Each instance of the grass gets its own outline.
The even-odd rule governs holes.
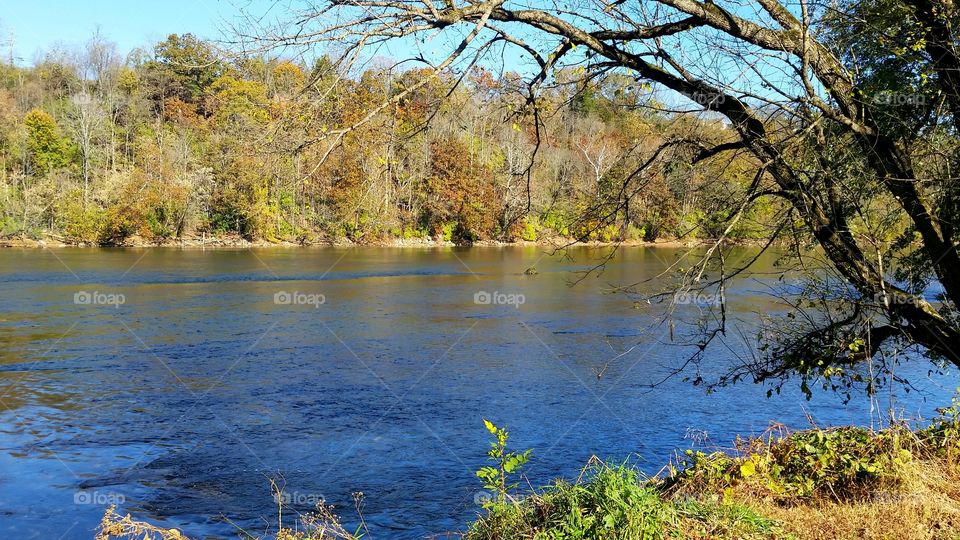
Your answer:
[[[912,430],[902,425],[878,431],[849,427],[788,432],[778,427],[757,438],[738,440],[733,450],[707,453],[690,451],[674,460],[660,475],[649,478],[628,464],[609,464],[593,458],[575,481],[558,480],[548,487],[525,494],[505,494],[491,503],[463,535],[465,540],[538,540],[783,539],[879,540],[883,539],[960,540],[960,401],[956,401],[927,427]],[[298,525],[298,530],[280,530],[276,540],[354,540],[361,536],[344,530],[328,507],[320,506],[317,513]],[[107,514],[98,540],[117,538],[155,538],[165,540],[185,538],[142,524],[144,530],[169,536],[134,536],[130,518]]]
[[[520,501],[513,501],[492,507],[465,534],[466,540],[523,539],[603,539],[738,538],[742,539],[779,537],[777,523],[754,511],[751,507],[734,502],[722,503],[715,501],[687,498],[672,500],[663,496],[657,483],[643,477],[634,469],[625,465],[611,466],[597,460],[589,466],[579,481],[572,483],[561,481]]]
[[[739,440],[730,452],[688,452],[669,465],[661,476],[645,477],[628,465],[609,465],[594,459],[575,483],[561,481],[527,497],[489,505],[465,536],[468,540],[579,539],[805,539],[809,538],[847,540],[914,539],[960,540],[960,403],[956,400],[929,426],[915,431],[901,425],[876,432],[861,428],[814,429],[790,433],[778,427],[755,439]]]

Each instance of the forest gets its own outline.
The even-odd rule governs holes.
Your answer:
[[[691,107],[661,101],[649,85],[616,71],[587,76],[573,68],[558,69],[531,114],[523,75],[473,65],[466,69],[413,68],[380,56],[350,68],[327,54],[308,61],[261,54],[231,54],[190,34],[172,35],[148,50],[138,49],[125,55],[108,39],[95,33],[84,46],[56,47],[38,54],[33,66],[0,65],[0,238],[51,240],[78,245],[166,244],[213,237],[306,244],[338,242],[445,241],[458,243],[569,240],[605,242],[716,238],[758,239],[768,235],[762,221],[781,210],[775,204],[753,205],[731,231],[724,231],[738,201],[747,192],[756,164],[744,154],[695,160],[690,145],[661,151],[665,141],[683,138],[709,145],[736,139],[736,135],[718,114],[690,114]],[[658,165],[635,172],[657,150]]]

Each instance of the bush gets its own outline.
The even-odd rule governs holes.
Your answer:
[[[918,437],[928,450],[946,458],[951,464],[956,464],[960,455],[960,389],[958,389],[958,396],[953,398],[950,406],[939,409],[939,416],[933,420],[928,427],[918,432]]]
[[[626,466],[610,467],[597,463],[586,476],[586,481],[574,483],[559,481],[539,494],[532,495],[519,503],[511,501],[492,505],[487,514],[475,523],[466,536],[470,540],[480,540],[506,538],[596,538],[613,539],[666,538],[665,531],[675,525],[677,514],[674,508],[663,501],[653,489],[646,487],[636,471]]]
[[[742,444],[744,457],[736,457],[720,452],[710,454],[688,451],[686,459],[680,462],[678,472],[666,482],[668,490],[686,493],[709,491],[719,492],[745,482],[780,500],[794,500],[816,497],[839,501],[869,495],[881,486],[898,483],[899,465],[911,458],[911,452],[901,446],[901,427],[877,433],[855,426],[829,430],[816,429],[798,432],[779,438],[772,435],[765,439],[755,439]]]
[[[525,241],[532,242],[536,241],[538,237],[539,220],[534,216],[529,218],[525,221],[523,230],[520,237]]]
[[[456,227],[456,223],[443,223],[440,228],[440,234],[443,241],[451,241],[453,237],[454,231]]]
[[[569,218],[562,213],[554,211],[548,211],[542,215],[540,221],[542,224],[543,228],[553,231],[561,236],[566,237],[570,236],[570,232],[567,223],[569,223]]]
[[[89,244],[101,244],[102,237],[108,218],[104,210],[93,204],[84,205],[82,194],[76,192],[73,196],[67,197],[58,210],[60,225],[66,237],[73,242]]]
[[[137,209],[129,205],[117,204],[106,210],[104,224],[98,239],[99,243],[110,245],[117,245],[121,244],[130,236],[137,233],[143,219]]]

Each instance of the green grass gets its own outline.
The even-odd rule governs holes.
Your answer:
[[[491,505],[464,536],[468,540],[531,539],[558,540],[565,539],[656,540],[674,538],[706,538],[719,534],[732,538],[768,538],[777,531],[777,523],[740,504],[725,504],[722,500],[669,499],[664,496],[655,480],[646,477],[632,467],[623,464],[612,466],[597,461],[585,472],[580,481],[572,483],[561,480],[540,492],[522,499]]]

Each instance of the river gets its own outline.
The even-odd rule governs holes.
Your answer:
[[[881,414],[864,395],[844,404],[841,397],[819,391],[807,402],[794,384],[768,400],[766,387],[745,383],[709,394],[676,376],[650,388],[692,351],[671,343],[669,325],[654,323],[665,307],[610,293],[613,287],[655,277],[686,250],[667,248],[624,248],[601,271],[573,284],[604,255],[603,249],[575,248],[563,258],[536,247],[488,248],[344,248],[192,249],[7,249],[0,252],[0,538],[89,539],[108,503],[158,524],[179,527],[191,537],[236,538],[240,527],[255,534],[270,530],[277,517],[269,479],[279,482],[292,509],[304,511],[321,498],[334,505],[351,528],[357,523],[351,494],[363,492],[363,513],[372,538],[417,538],[462,530],[478,510],[483,493],[474,471],[483,465],[488,438],[481,419],[508,427],[514,449],[535,449],[525,471],[534,486],[577,474],[591,456],[631,462],[653,474],[677,451],[697,445],[729,446],[736,434],[758,434],[776,422],[803,429],[808,415],[820,425],[871,424]],[[929,416],[957,386],[956,374],[927,377],[928,362],[921,360],[900,367],[920,391],[891,393],[906,417]],[[777,278],[771,255],[757,262],[761,277],[739,279],[727,293],[731,318],[749,327],[759,312],[776,312],[768,287]],[[738,360],[742,347],[732,338],[727,345],[708,348],[707,373]],[[884,392],[874,404],[888,408],[891,397]],[[748,248],[727,257],[750,257]]]

